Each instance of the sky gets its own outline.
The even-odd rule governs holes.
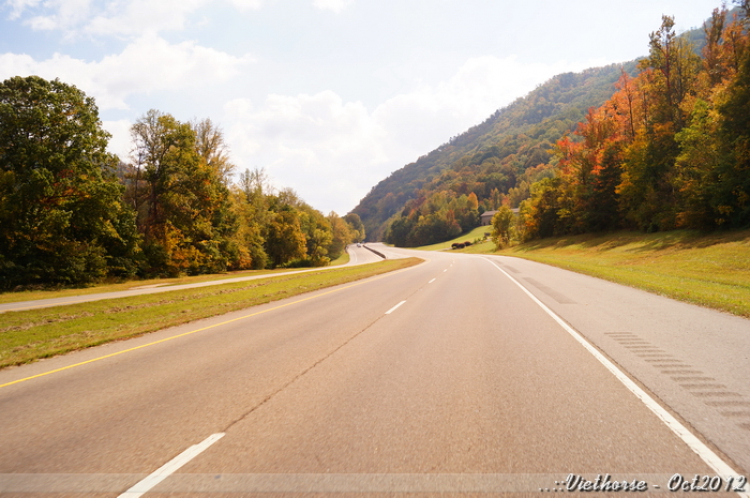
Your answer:
[[[0,80],[33,74],[74,85],[96,100],[103,127],[112,134],[108,149],[126,162],[131,160],[130,126],[153,108],[184,122],[208,118],[223,131],[236,171],[263,167],[277,188],[293,188],[309,204],[324,213],[348,214],[378,181],[475,125],[557,74],[632,60],[648,53],[648,34],[660,28],[662,15],[674,16],[678,33],[702,25],[720,0],[631,0],[624,2],[594,0],[171,0],[0,0]]]

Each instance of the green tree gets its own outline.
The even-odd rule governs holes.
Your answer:
[[[102,129],[94,100],[75,87],[56,80],[48,81],[36,76],[11,78],[0,84],[0,287],[7,289],[19,285],[48,284],[80,284],[94,281],[109,274],[128,276],[136,271],[137,239],[132,215],[121,202],[122,188],[116,177],[118,159],[105,151],[110,135]]]
[[[524,214],[525,230],[525,238],[530,239],[548,237],[566,232],[561,226],[561,211],[565,211],[560,202],[560,193],[564,184],[560,177],[545,178],[531,185],[531,197],[521,205]]]
[[[727,89],[727,99],[718,107],[720,118],[719,137],[724,157],[717,171],[722,182],[714,197],[714,203],[719,215],[719,222],[725,226],[740,227],[750,226],[750,50],[746,50],[736,78]]]
[[[407,243],[407,239],[409,235],[414,227],[414,222],[407,217],[397,216],[389,225],[385,233],[385,241],[399,247],[405,247]]]
[[[698,99],[692,112],[690,123],[675,136],[682,150],[676,161],[676,175],[674,183],[678,189],[680,202],[679,207],[678,220],[679,226],[708,229],[715,227],[716,215],[712,202],[713,195],[721,183],[718,174],[720,157],[718,152],[717,127],[716,113],[707,102]]]
[[[306,239],[304,234],[301,229],[299,217],[295,211],[288,209],[274,214],[266,228],[265,245],[265,250],[271,261],[273,267],[280,267],[297,260],[304,258],[306,254]]]
[[[343,219],[347,223],[352,234],[352,242],[362,242],[366,239],[366,234],[365,227],[359,215],[355,213],[350,213],[345,215]]]

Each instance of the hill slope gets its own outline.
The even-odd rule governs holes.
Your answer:
[[[486,120],[426,155],[396,171],[375,186],[353,211],[359,215],[365,225],[369,240],[381,240],[389,218],[402,210],[408,201],[418,198],[422,189],[429,191],[450,189],[459,194],[476,193],[481,207],[488,210],[496,208],[490,198],[494,188],[504,195],[527,179],[524,175],[528,169],[550,161],[549,151],[558,139],[574,130],[589,108],[601,106],[615,92],[615,84],[624,71],[633,76],[636,71],[636,60],[627,63],[589,69],[579,73],[565,73],[554,77],[528,94],[495,113]]]

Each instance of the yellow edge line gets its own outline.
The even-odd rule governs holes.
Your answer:
[[[42,373],[13,381],[4,384],[0,384],[0,388],[6,387],[26,381],[52,374],[119,355],[172,340],[192,334],[210,329],[279,309],[310,300],[343,290],[367,283],[371,281],[412,269],[417,265],[406,268],[390,272],[380,275],[368,278],[360,282],[312,296],[278,306],[265,310],[253,313],[198,329],[190,331],[156,341],[109,354]]]

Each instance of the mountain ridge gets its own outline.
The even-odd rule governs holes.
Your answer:
[[[406,203],[419,197],[420,190],[463,159],[480,160],[480,164],[490,158],[495,158],[501,162],[520,151],[525,158],[522,168],[517,168],[511,173],[520,178],[528,168],[547,161],[554,142],[566,134],[573,132],[589,108],[601,106],[614,92],[616,83],[623,71],[632,76],[637,72],[637,60],[588,69],[577,73],[570,72],[556,75],[527,94],[495,112],[484,121],[392,173],[373,187],[352,211],[360,216],[365,226],[369,240],[381,240],[390,218],[402,210]],[[532,145],[529,139],[539,142]],[[515,157],[514,161],[519,162],[521,158]]]

